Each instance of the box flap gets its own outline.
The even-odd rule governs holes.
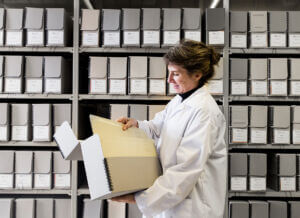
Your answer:
[[[230,163],[230,167],[229,172],[230,170],[230,176],[246,176],[248,175],[247,158],[247,153],[231,153],[230,155],[229,153]]]
[[[248,124],[248,106],[231,106],[231,126],[234,127],[242,127],[247,128]]]
[[[66,122],[71,123],[71,113],[72,115],[71,108],[71,104],[53,104],[53,110],[54,122],[54,126],[58,126],[62,124],[64,121],[68,121]]]
[[[267,156],[266,154],[250,153],[249,154],[249,175],[252,176],[266,176],[267,174]]]
[[[269,217],[276,218],[282,218],[287,217],[287,202],[282,201],[278,201],[279,200],[275,201],[268,201],[269,205]]]
[[[122,26],[123,30],[139,30],[140,28],[140,9],[134,9],[124,8],[122,9],[123,13]]]
[[[300,213],[300,202],[298,201],[288,201],[289,205],[290,217],[293,218],[297,218],[297,217]]]
[[[89,74],[89,78],[102,79],[107,78],[107,57],[90,57],[90,63]]]
[[[19,198],[15,199],[15,217],[20,217],[33,218],[35,217],[35,199],[23,198]],[[25,213],[26,215],[26,216],[24,215]]]
[[[247,11],[231,11],[230,14],[230,31],[233,32],[247,32],[248,20],[248,15]]]
[[[270,79],[287,79],[288,77],[288,67],[287,58],[276,58],[272,59],[269,59],[270,65]]]
[[[9,218],[13,217],[13,213],[14,209],[13,204],[14,206],[14,199],[7,199],[9,198],[3,199],[4,198],[0,199],[0,204],[1,216],[3,216],[5,218]]]
[[[14,171],[14,151],[0,151],[0,174],[4,174],[13,173]]]
[[[130,56],[129,59],[129,72],[130,78],[147,78],[147,60],[148,60],[146,56]]]
[[[36,218],[42,217],[45,218],[53,218],[54,216],[54,200],[51,198],[37,198],[36,201]]]
[[[127,77],[127,57],[109,57],[109,77],[113,79],[126,79]]]
[[[60,152],[56,151],[54,152],[53,153],[53,173],[62,174],[67,174],[71,172],[71,161],[67,160],[64,160],[62,154]]]
[[[44,73],[45,78],[59,78],[62,76],[62,72],[63,68],[62,66],[64,59],[62,56],[45,56],[44,58],[45,62]]]
[[[181,26],[181,9],[177,8],[164,8],[162,9],[163,13],[163,30],[180,30]]]
[[[285,11],[270,11],[269,14],[269,28],[270,32],[286,32],[287,30],[287,12]]]
[[[199,8],[183,8],[183,16],[182,25],[182,29],[187,30],[201,30],[201,9]]]
[[[244,59],[232,58],[230,60],[230,78],[233,80],[242,80],[247,81],[248,75],[248,59]]]
[[[4,8],[0,8],[0,29],[3,30],[4,28],[5,15],[5,11]]]
[[[288,26],[289,32],[300,32],[300,27],[299,23],[300,17],[300,11],[288,11]]]
[[[23,56],[5,56],[5,77],[15,77],[19,78],[22,77],[23,73]]]
[[[52,121],[52,108],[50,104],[34,104],[32,105],[33,121],[33,126],[50,126]]]
[[[0,117],[0,126],[3,125],[9,125],[10,118],[10,114],[9,105],[8,103],[0,103],[0,112],[1,110]]]
[[[290,106],[273,106],[271,107],[272,109],[273,123],[273,127],[286,128],[288,128],[290,125]]]
[[[225,9],[223,8],[207,8],[206,11],[206,29],[209,31],[218,31],[225,30]]]
[[[102,9],[102,15],[103,17],[102,22],[103,22],[102,26],[102,30],[108,30],[106,31],[113,30],[119,30],[120,28],[120,18],[121,10],[117,9]]]
[[[126,104],[111,104],[110,107],[110,119],[112,120],[116,120],[121,117],[128,117],[128,105]]]
[[[12,104],[11,107],[11,114],[12,120],[11,124],[14,126],[25,126],[30,124],[31,114],[31,105],[27,104]]]
[[[250,32],[266,32],[268,30],[267,27],[267,11],[249,11],[250,27]]]
[[[142,120],[147,120],[147,113],[148,109],[147,105],[141,104],[131,104],[129,105],[130,111],[130,115],[128,116],[137,120],[144,121]]]
[[[41,56],[26,56],[25,59],[25,77],[30,78],[42,78],[43,76],[43,57]]]
[[[23,15],[24,9],[15,9],[10,8],[6,9],[6,30],[21,30],[23,27]]]
[[[55,203],[55,213],[54,217],[57,218],[64,218],[71,217],[71,199],[54,199]]]
[[[66,13],[64,8],[46,8],[46,19],[47,17],[46,24],[46,29],[51,30],[61,30],[67,27],[64,26],[66,17]]]
[[[165,61],[164,60],[162,57],[149,57],[149,78],[158,79],[165,79],[166,77],[167,70]]]
[[[263,128],[267,127],[268,123],[268,106],[251,105],[250,108],[250,127],[256,127]]]
[[[300,71],[299,73],[300,65],[300,59],[298,58],[291,58],[290,61],[290,79],[293,80],[300,80]]]
[[[300,123],[300,106],[292,106],[292,123]],[[1,107],[1,103],[0,105]]]
[[[229,202],[230,208],[230,217],[233,218],[248,218],[249,210],[249,203],[246,201],[238,201],[234,200],[236,201],[231,201]]]
[[[100,10],[94,9],[82,9],[82,19],[81,30],[94,31],[99,30],[100,26]]]
[[[0,56],[0,77],[4,76],[3,75],[4,67],[4,56]]]
[[[250,69],[249,76],[251,80],[266,80],[268,76],[268,66],[267,59],[259,59],[251,58],[250,60],[249,58],[250,65]]]
[[[215,73],[213,77],[213,79],[222,79],[223,77],[223,71],[224,73],[223,69],[224,71],[223,66],[223,57],[221,57],[217,66],[216,64],[214,67]]]
[[[32,173],[33,167],[33,152],[31,151],[16,151],[15,154],[15,173],[25,174],[29,174]]]
[[[39,29],[37,30],[43,29],[44,25],[44,9],[42,8],[34,8],[26,7],[26,11],[25,26],[26,29]]]
[[[161,9],[159,8],[143,8],[142,11],[143,12],[142,19],[142,29],[145,30],[160,30],[161,22]]]
[[[296,174],[296,154],[278,154],[279,162],[279,176],[295,176]]]
[[[101,216],[103,209],[103,201],[101,200],[91,200],[86,198],[84,199],[83,200],[84,205],[83,208],[83,218],[96,218],[101,217]]]
[[[249,200],[250,206],[250,214],[252,214],[252,218],[269,218],[269,206],[268,202],[264,201],[251,200],[250,202]]]
[[[50,151],[34,151],[34,173],[39,174],[47,174],[52,172],[52,152]]]

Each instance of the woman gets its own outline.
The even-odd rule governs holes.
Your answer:
[[[221,57],[210,47],[202,43],[190,40],[181,42],[178,46],[171,48],[164,57],[169,73],[168,81],[174,88],[178,94],[171,100],[163,111],[156,114],[153,120],[147,121],[140,121],[130,118],[121,118],[117,121],[124,123],[123,130],[134,126],[143,129],[155,142],[162,167],[163,173],[154,183],[151,187],[144,191],[111,199],[120,202],[135,203],[146,217],[176,218],[222,218],[224,212],[226,189],[227,157],[226,146],[224,141],[225,119],[214,99],[209,93],[205,84],[214,76],[214,67]]]

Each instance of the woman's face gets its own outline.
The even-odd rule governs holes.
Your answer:
[[[199,73],[195,73],[191,75],[188,74],[187,70],[175,64],[169,62],[168,67],[169,74],[168,79],[168,83],[169,83],[174,86],[175,91],[179,94],[184,93],[193,89],[197,87],[199,83],[199,81],[202,75]]]

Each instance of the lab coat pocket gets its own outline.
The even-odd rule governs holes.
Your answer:
[[[184,200],[176,206],[174,207],[173,212],[171,217],[174,218],[192,218],[192,200],[190,199],[186,199]]]

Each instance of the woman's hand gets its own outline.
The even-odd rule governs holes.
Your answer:
[[[125,125],[121,128],[124,130],[127,130],[128,128],[133,127],[133,126],[138,128],[138,124],[137,120],[136,120],[132,118],[122,117],[118,119],[117,118],[117,122],[120,122],[124,124]]]
[[[115,197],[114,196],[111,200],[113,201],[127,203],[136,203],[134,196],[134,194],[130,194],[121,196]]]

